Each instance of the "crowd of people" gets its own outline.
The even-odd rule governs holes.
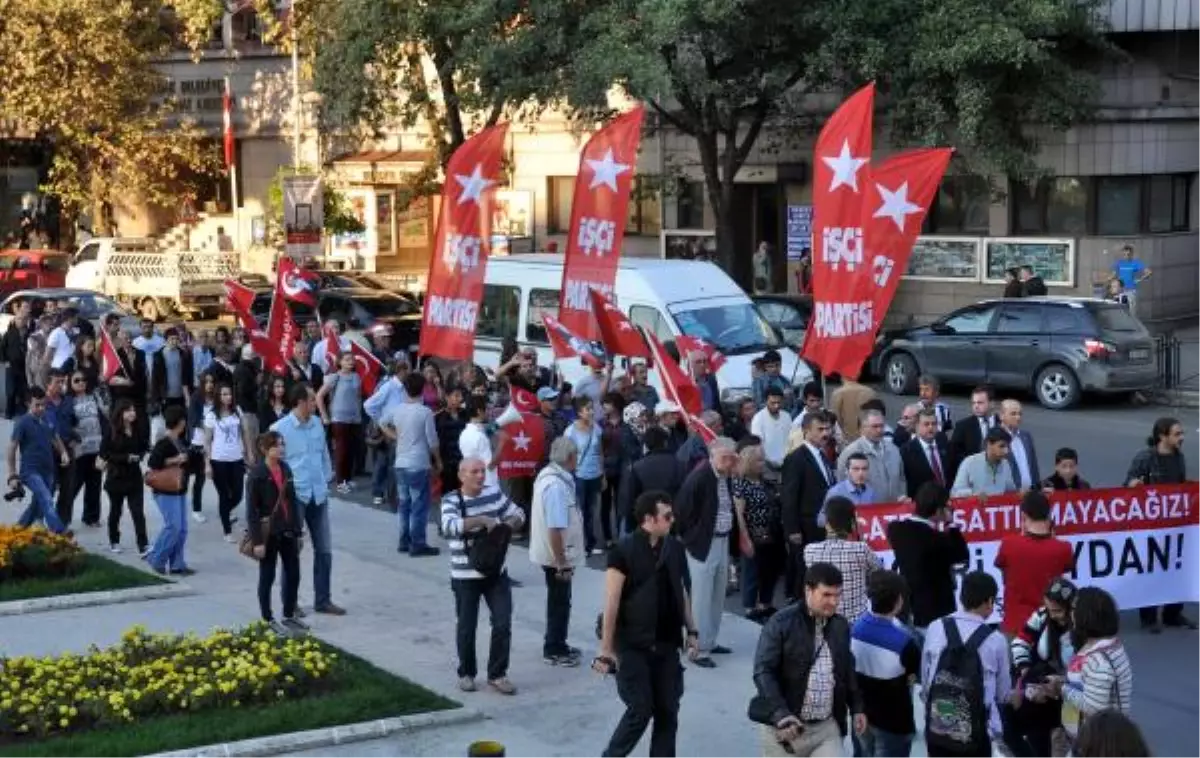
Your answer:
[[[747,617],[763,623],[750,717],[763,724],[767,754],[837,755],[848,732],[860,754],[907,755],[916,728],[923,727],[931,755],[986,755],[1001,738],[1016,755],[1089,754],[1085,745],[1128,727],[1133,673],[1118,637],[1116,602],[1101,589],[1070,584],[1072,550],[1053,534],[1047,491],[1086,488],[1074,449],[1056,450],[1053,475],[1044,476],[1019,403],[976,388],[969,418],[953,420],[934,376],[920,378],[920,401],[903,409],[892,426],[883,402],[868,386],[846,380],[827,397],[819,384],[793,389],[774,350],[755,361],[751,396],[725,409],[706,353],[675,354],[699,391],[702,427],[656,389],[643,362],[616,376],[610,364],[572,384],[510,340],[494,373],[472,365],[414,367],[378,333],[373,348],[388,369],[368,395],[340,324],[308,325],[280,375],[267,371],[238,328],[191,333],[182,322],[160,331],[148,320],[134,336],[114,318],[99,325],[115,350],[115,372],[104,369],[94,328],[70,308],[53,305],[36,317],[22,305],[4,337],[15,426],[8,456],[10,487],[30,497],[19,523],[41,522],[57,533],[74,528],[76,498],[83,493],[82,524],[99,528],[103,492],[109,496],[108,539],[113,552],[124,550],[120,528],[128,509],[139,554],[159,573],[193,574],[186,552],[189,523],[205,524],[202,491],[211,479],[224,538],[258,560],[261,615],[283,635],[307,629],[297,600],[303,545],[311,543],[314,612],[341,615],[331,590],[330,489],[348,495],[368,471],[373,502],[398,511],[398,551],[417,559],[441,554],[426,536],[430,507],[440,493],[438,530],[447,544],[456,617],[459,688],[476,690],[476,630],[481,600],[491,612],[486,686],[508,696],[518,691],[508,676],[513,584],[504,568],[509,543],[525,541],[546,585],[545,662],[579,667],[583,653],[567,641],[575,573],[587,556],[607,554],[606,601],[596,626],[600,649],[592,668],[615,675],[626,711],[604,754],[627,755],[652,722],[651,754],[672,755],[682,680],[679,649],[694,667],[713,670],[730,650],[719,642],[727,592],[739,592]],[[1005,592],[987,572],[960,573],[968,558],[967,543],[951,519],[950,496],[986,497],[1021,492],[1023,529],[1005,540],[996,561]],[[546,442],[536,473],[500,480],[500,451],[512,440],[501,418],[517,390],[535,399]],[[1185,481],[1182,424],[1164,417],[1129,469],[1129,485]],[[912,515],[887,527],[896,571],[887,570],[859,534],[859,516],[874,503],[911,502]],[[1141,611],[1148,630],[1195,625],[1174,605]],[[144,517],[143,480],[162,514],[162,528],[151,542]],[[284,618],[277,623],[270,602],[280,564]],[[917,682],[928,711],[914,719],[907,692]]]

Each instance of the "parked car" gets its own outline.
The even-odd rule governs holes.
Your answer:
[[[34,250],[2,249],[0,253],[0,295],[4,295],[20,290],[41,288],[64,287],[70,257],[65,253],[52,250]]]
[[[871,364],[889,391],[898,394],[914,394],[920,373],[936,375],[943,383],[971,385],[986,383],[998,388],[1031,390],[1043,406],[1055,410],[1069,408],[1079,401],[1083,392],[1116,393],[1150,389],[1157,379],[1153,339],[1141,322],[1122,305],[1091,298],[1037,297],[1014,300],[987,300],[955,311],[930,325],[885,333],[881,336]]]
[[[802,346],[812,311],[812,296],[771,294],[769,295],[752,295],[751,299],[765,320],[778,331],[786,344],[793,346]]]
[[[291,308],[298,324],[302,326],[318,317],[322,321],[335,318],[346,325],[346,335],[365,346],[369,346],[369,336],[377,329],[391,327],[391,350],[408,352],[418,347],[421,319],[421,308],[411,300],[391,292],[361,288],[323,288],[318,290],[318,303],[315,315],[312,308],[292,303]],[[265,328],[269,314],[272,290],[257,292],[251,306],[252,315]]]
[[[120,308],[115,301],[102,294],[87,290],[63,288],[43,288],[17,291],[0,301],[0,335],[6,331],[12,319],[17,304],[25,299],[31,301],[33,314],[36,318],[44,311],[46,301],[55,300],[61,303],[65,302],[79,310],[80,317],[98,329],[103,319],[110,313],[117,313],[121,318],[121,329],[130,330],[136,337],[140,327],[139,319]]]
[[[370,272],[351,270],[334,270],[318,269],[314,271],[320,276],[319,286],[323,288],[347,288],[377,290],[387,291],[414,302],[419,302],[419,298],[415,295],[405,291],[397,290],[393,284],[382,278]]]

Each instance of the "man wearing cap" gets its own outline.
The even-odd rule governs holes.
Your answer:
[[[675,402],[664,400],[658,403],[655,408],[655,414],[661,427],[667,432],[668,437],[667,450],[673,454],[677,453],[686,442],[689,436],[686,425],[682,422],[681,409]]]

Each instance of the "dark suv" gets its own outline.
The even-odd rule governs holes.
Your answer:
[[[973,385],[987,383],[997,388],[1030,389],[1045,408],[1059,410],[1077,404],[1083,392],[1115,393],[1149,389],[1157,379],[1153,339],[1142,324],[1122,305],[1094,299],[1057,297],[988,300],[958,310],[927,326],[889,332],[881,337],[872,360],[874,370],[893,394],[914,394],[920,373],[933,374],[946,384]]]

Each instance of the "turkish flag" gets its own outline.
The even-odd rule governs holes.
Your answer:
[[[809,328],[803,347],[803,357],[815,363],[825,375],[832,373],[836,340],[861,332],[873,334],[872,304],[856,288],[857,275],[864,267],[862,211],[868,174],[866,168],[871,158],[874,87],[873,82],[859,90],[837,109],[822,129],[816,143],[814,157],[812,232],[813,236],[812,283],[814,310],[837,314],[839,329]]]
[[[261,357],[267,370],[281,375],[285,373],[285,361],[278,341],[272,340],[266,331],[256,328],[246,328],[247,339],[255,353]]]
[[[500,124],[483,130],[458,148],[447,163],[434,252],[430,264],[418,353],[459,361],[472,359],[477,319],[483,294],[485,271],[491,243],[492,214],[490,205],[504,153],[507,124]]]
[[[597,288],[590,291],[593,314],[599,330],[599,337],[606,351],[611,355],[650,358],[650,351],[640,333],[612,301]]]
[[[499,479],[505,479],[535,475],[545,449],[545,430],[543,418],[537,413],[522,412],[520,421],[504,426],[504,434],[496,458]]]
[[[326,371],[330,371],[337,370],[338,362],[341,351],[341,344],[339,335],[335,326],[332,322],[327,322],[323,327],[323,333],[326,347],[325,360],[326,365],[325,367]]]
[[[299,328],[282,292],[283,276],[277,276],[270,308],[267,329],[262,344],[264,348],[278,354],[281,363],[289,359],[293,354],[294,346],[299,334]],[[255,351],[266,360],[270,357],[256,347]]]
[[[116,350],[106,329],[102,327],[99,331],[99,348],[101,368],[101,379],[106,383],[119,373],[124,373]]]
[[[687,366],[687,355],[692,352],[700,352],[707,358],[709,367],[714,374],[727,362],[725,356],[718,350],[714,344],[702,338],[688,335],[678,335],[675,340],[676,345],[680,353],[682,365]]]
[[[374,392],[384,371],[384,365],[369,351],[360,346],[357,342],[351,341],[351,353],[354,357],[356,372],[361,380],[363,397],[370,397]]]
[[[609,296],[613,291],[626,223],[645,109],[641,105],[618,117],[591,137],[583,149],[575,183],[571,219],[564,260],[562,291],[558,318],[567,329],[588,339],[601,339],[601,333],[594,317],[589,291],[595,289]]]
[[[260,329],[251,312],[251,305],[255,295],[252,289],[232,279],[226,279],[223,284],[226,297],[226,304],[244,330],[249,331]]]
[[[277,273],[277,279],[278,289],[288,301],[298,303],[314,309],[317,304],[317,296],[316,291],[320,281],[319,276],[314,272],[302,269],[290,258],[280,258]]]
[[[650,331],[641,330],[650,349],[654,366],[658,372],[663,387],[665,399],[675,403],[688,415],[700,414],[702,407],[702,398],[699,388],[671,357],[665,348]]]
[[[585,365],[601,369],[606,363],[606,356],[591,343],[583,339],[569,330],[555,318],[545,314],[542,321],[555,358],[579,357]]]
[[[510,385],[510,401],[515,408],[522,413],[529,412],[535,412],[539,410],[540,405],[535,393],[529,391],[511,384]]]
[[[223,124],[223,142],[225,165],[227,170],[233,169],[235,162],[235,140],[232,121],[233,99],[231,91],[230,78],[226,76],[224,82],[224,90],[222,98]]]

